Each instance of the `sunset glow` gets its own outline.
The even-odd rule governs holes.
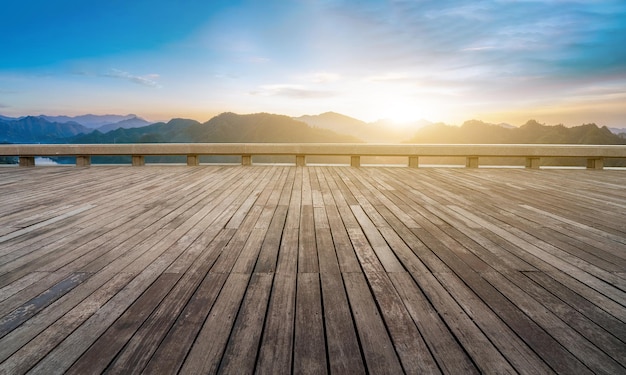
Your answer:
[[[153,121],[181,117],[205,121],[222,112],[250,113],[267,112],[296,116],[333,111],[367,121],[390,119],[400,123],[423,119],[458,124],[472,118],[519,125],[532,118],[545,123],[563,123],[570,126],[591,122],[609,126],[626,126],[626,12],[626,2],[620,0],[580,1],[379,1],[208,1],[95,2],[30,0],[5,4],[0,29],[0,114],[5,116],[134,113]]]

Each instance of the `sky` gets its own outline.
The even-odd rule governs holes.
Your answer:
[[[180,117],[205,121],[222,112],[250,113],[265,112],[297,116],[334,111],[366,121],[388,119],[403,122],[422,119],[456,125],[471,119],[520,125],[532,118],[542,123],[572,126],[593,122],[599,125],[626,127],[626,0],[542,0],[431,1],[253,0],[212,1],[200,0],[54,0],[2,0],[3,15],[0,24],[0,114],[7,116],[37,115],[134,114],[155,122]]]

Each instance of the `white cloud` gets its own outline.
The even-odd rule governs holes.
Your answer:
[[[262,86],[257,90],[250,92],[251,95],[266,96],[278,96],[297,99],[314,99],[334,97],[338,94],[332,91],[314,90],[298,85],[292,85],[278,84],[276,85],[266,85]]]
[[[270,60],[269,58],[258,56],[249,56],[251,57],[247,57],[246,60],[248,63],[257,64],[263,64],[269,62]]]
[[[107,77],[123,79],[127,80],[131,82],[145,86],[157,88],[161,88],[162,87],[156,80],[161,77],[157,74],[151,74],[140,76],[134,75],[128,72],[123,71],[116,69],[112,69],[107,73],[103,74],[103,76]]]
[[[403,73],[387,72],[389,73],[384,73],[376,75],[366,77],[365,80],[368,81],[377,82],[400,81],[404,81],[410,79],[410,75]]]
[[[312,78],[312,82],[317,83],[329,83],[338,81],[341,77],[339,74],[324,72],[317,72],[319,73],[314,73]]]
[[[469,52],[473,51],[477,51],[492,50],[496,48],[497,47],[491,46],[479,46],[475,47],[470,47],[462,49],[462,51],[469,51]]]

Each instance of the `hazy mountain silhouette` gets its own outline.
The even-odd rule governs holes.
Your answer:
[[[156,143],[179,142],[195,142],[185,135],[186,129],[193,125],[199,125],[200,123],[194,120],[184,119],[173,119],[166,123],[161,122],[141,127],[127,129],[125,128],[119,128],[115,130],[104,133],[98,130],[69,139],[69,143],[83,143],[87,144],[112,143]]]
[[[296,120],[301,121],[313,127],[331,130],[339,133],[355,135],[359,133],[359,138],[363,138],[362,134],[367,133],[372,130],[370,125],[363,121],[347,116],[334,112],[326,112],[318,115],[306,115],[294,118]]]
[[[195,127],[191,129],[195,138],[199,138],[204,142],[276,142],[280,143],[297,142],[360,142],[357,138],[331,131],[326,129],[314,128],[301,121],[294,120],[288,116],[264,113],[245,115],[240,115],[233,113],[224,113],[206,122],[204,127]]]
[[[152,143],[187,142],[348,142],[403,143],[521,143],[600,144],[626,144],[626,135],[613,134],[608,128],[589,124],[568,128],[562,125],[550,126],[531,120],[519,127],[506,124],[491,124],[476,120],[467,121],[461,126],[450,126],[442,123],[432,124],[424,120],[414,123],[412,127],[398,128],[383,119],[371,124],[335,112],[327,112],[319,115],[294,118],[281,115],[262,113],[243,115],[232,113],[223,113],[204,123],[187,119],[177,119],[152,124],[134,115],[119,116],[114,115],[55,116],[29,116],[18,118],[0,116],[0,142],[19,143]],[[93,126],[103,121],[123,120],[102,125],[96,131],[74,121],[62,122],[70,119],[77,119]],[[48,121],[53,118],[59,121]]]
[[[130,129],[119,129],[105,133],[98,131],[88,134],[75,137],[69,140],[72,143],[157,143],[188,142],[227,143],[238,142],[251,143],[274,142],[278,143],[297,142],[358,142],[359,140],[353,137],[338,134],[329,130],[313,128],[302,122],[293,119],[287,116],[263,113],[244,115],[240,115],[232,113],[223,113],[204,123],[200,123],[194,120],[180,119],[175,119],[165,123],[157,123],[147,126]]]
[[[534,120],[530,120],[519,128],[510,128],[475,120],[469,120],[459,127],[440,123],[425,127],[419,130],[407,143],[452,143],[467,144],[478,143],[495,144],[499,143],[506,144],[626,144],[626,139],[614,134],[606,127],[599,128],[596,124],[589,124],[568,128],[562,125],[551,126],[538,123]]]
[[[0,120],[0,142],[19,143],[57,143],[68,137],[76,136],[78,134],[91,132],[91,130],[80,124],[73,122],[64,123],[52,122],[40,117],[28,116],[14,120]]]
[[[119,128],[123,128],[128,129],[146,126],[150,125],[151,123],[141,118],[137,117],[133,117],[128,119],[113,123],[106,124],[98,127],[97,130],[102,133],[106,133],[110,131],[115,130]]]
[[[388,120],[379,120],[375,122],[369,123],[347,116],[333,112],[327,112],[319,115],[307,115],[295,118],[308,124],[313,127],[331,130],[339,133],[353,136],[366,142],[375,143],[399,143],[405,141],[414,135],[416,130],[431,123],[425,120],[420,120],[404,126],[400,127]]]
[[[43,115],[37,116],[51,122],[64,123],[73,122],[78,123],[86,127],[94,129],[99,128],[106,125],[118,123],[126,120],[139,119],[145,121],[145,125],[150,123],[133,114],[123,115],[114,115],[110,114],[106,115],[100,115],[86,114],[88,115],[72,116],[53,116]]]
[[[618,135],[623,138],[626,138],[626,128],[618,128],[612,127],[608,129],[613,133]]]

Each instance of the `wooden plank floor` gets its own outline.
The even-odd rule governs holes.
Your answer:
[[[171,166],[117,167],[85,167],[0,168],[0,374],[109,373],[113,374],[292,373],[445,373],[626,374],[626,171],[487,169],[439,169],[260,166]]]

